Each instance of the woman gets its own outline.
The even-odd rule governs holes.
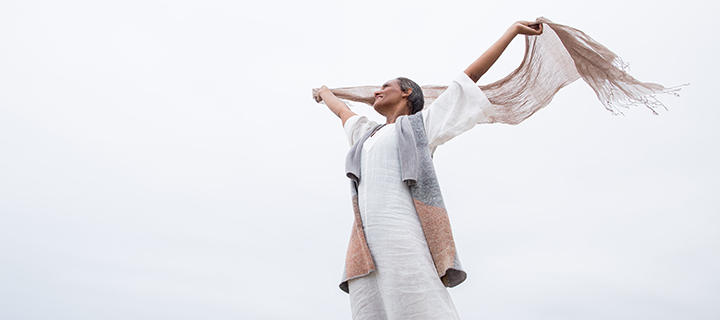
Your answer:
[[[317,91],[316,101],[323,101],[341,120],[352,147],[347,160],[348,175],[353,181],[353,199],[356,218],[347,257],[345,275],[341,288],[350,294],[353,319],[458,319],[457,313],[445,287],[458,285],[465,277],[458,260],[449,224],[432,166],[431,155],[436,147],[472,127],[494,112],[491,104],[475,83],[494,63],[516,35],[538,35],[542,33],[542,24],[520,21],[513,24],[502,37],[474,62],[427,108],[423,109],[424,100],[421,88],[411,80],[404,78],[390,79],[374,95],[373,108],[387,119],[384,125],[379,125],[355,114],[324,85]]]

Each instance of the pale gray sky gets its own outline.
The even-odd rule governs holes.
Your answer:
[[[690,82],[679,97],[660,97],[669,109],[656,116],[644,108],[629,109],[624,116],[611,116],[581,80],[562,90],[550,105],[518,126],[481,125],[439,148],[434,159],[468,280],[450,291],[462,319],[720,319],[720,216],[720,146],[718,84],[716,4],[710,1],[536,1],[305,1],[244,2],[230,1],[2,1],[0,12],[0,319],[350,319],[348,296],[338,289],[352,219],[348,183],[342,171],[347,147],[338,118],[311,99],[311,88],[380,84],[392,77],[406,76],[422,84],[446,84],[487,48],[513,21],[541,16],[583,30],[631,63],[631,73],[639,79],[671,86]],[[519,37],[480,83],[493,82],[514,69],[522,59],[523,41]],[[357,104],[356,112],[371,115],[371,108]]]

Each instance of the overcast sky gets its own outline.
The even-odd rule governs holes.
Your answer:
[[[583,30],[631,63],[630,73],[641,80],[672,86],[688,83],[678,97],[660,96],[668,109],[655,116],[645,108],[628,109],[623,116],[612,116],[581,80],[560,91],[550,105],[519,125],[480,125],[437,149],[435,163],[468,281],[449,291],[463,319],[720,319],[720,175],[719,84],[717,4],[709,0],[669,1],[359,1],[51,1],[0,1],[0,319],[350,319],[348,296],[338,289],[352,220],[348,181],[343,172],[347,144],[339,121],[326,107],[311,100],[311,88],[382,84],[391,77],[406,76],[422,84],[446,85],[517,20],[542,17]],[[522,59],[524,41],[519,37],[480,83],[494,82],[514,69]],[[355,112],[374,116],[370,107],[354,105]]]

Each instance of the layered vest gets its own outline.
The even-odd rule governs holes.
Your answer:
[[[466,278],[466,274],[462,269],[457,254],[448,217],[435,172],[424,126],[422,114],[419,112],[413,115],[399,117],[396,121],[401,174],[403,180],[408,186],[432,257],[439,277],[446,287],[453,287],[463,282]],[[376,269],[365,238],[358,201],[358,187],[361,177],[361,156],[365,141],[383,126],[379,125],[369,131],[351,147],[346,159],[346,174],[350,178],[353,209],[355,217],[347,253],[343,279],[340,285],[341,290],[349,293],[348,280],[365,276]]]

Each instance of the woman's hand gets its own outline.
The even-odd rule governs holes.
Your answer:
[[[539,22],[518,21],[511,26],[511,28],[515,34],[530,35],[538,35],[542,34],[543,28],[543,24]]]
[[[323,85],[318,89],[313,89],[313,98],[314,98],[316,102],[320,103],[323,99],[322,95],[328,92],[330,92],[327,86]]]

